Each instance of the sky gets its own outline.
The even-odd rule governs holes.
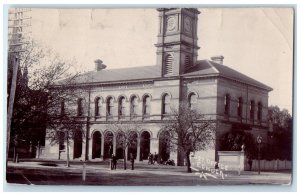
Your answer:
[[[269,93],[269,105],[277,105],[281,108],[285,108],[292,112],[292,86],[293,64],[293,10],[288,8],[197,8],[201,13],[198,19],[198,44],[201,48],[198,52],[198,59],[208,59],[212,56],[221,55],[225,57],[224,64],[265,84],[273,88],[273,91]],[[89,71],[94,69],[94,60],[101,59],[108,69],[151,65],[155,65],[156,59],[156,49],[154,45],[157,41],[158,27],[158,12],[154,9],[37,9],[32,9],[32,36],[35,40],[52,49],[67,59],[76,59],[78,64],[73,68],[78,71]]]

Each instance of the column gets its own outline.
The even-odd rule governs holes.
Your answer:
[[[125,157],[126,159],[124,160],[128,160],[128,145],[125,149]]]
[[[84,161],[85,159],[86,145],[86,144],[83,140],[82,142],[82,150],[81,148],[82,152],[80,159],[80,160]],[[84,137],[84,139],[85,139],[85,138]]]
[[[93,142],[92,135],[88,138],[89,142],[88,157],[89,160],[92,160],[92,155],[93,151],[92,153],[93,147]]]
[[[69,154],[70,160],[73,160],[74,158],[74,139],[69,139]],[[66,150],[67,152],[67,149]]]
[[[137,152],[136,161],[140,161],[140,137],[138,137],[137,140]]]
[[[150,153],[154,154],[154,152],[159,153],[158,150],[159,152],[159,142],[158,138],[151,138],[150,141]]]
[[[104,136],[105,138],[104,134],[101,133],[101,156],[100,157],[103,161],[104,157],[104,141],[105,140]]]
[[[114,133],[113,138],[113,154],[116,155],[116,136]]]

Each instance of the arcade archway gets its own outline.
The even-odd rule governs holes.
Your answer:
[[[112,132],[111,131],[107,131],[104,136],[104,153],[103,157],[104,159],[111,158],[111,156],[113,153],[113,138],[114,136]]]
[[[129,161],[131,157],[131,153],[134,158],[135,160],[137,156],[137,144],[138,134],[136,132],[132,131],[131,133],[130,131],[129,138],[130,140],[128,148],[128,154],[127,158]]]
[[[167,161],[170,157],[170,136],[169,132],[166,131],[162,131],[159,135],[159,160],[162,161]]]
[[[74,141],[73,156],[74,159],[79,158],[82,156],[82,140],[83,142],[82,136],[82,132],[80,131],[76,131],[74,135]]]
[[[147,131],[143,131],[140,138],[140,159],[143,160],[147,160],[148,158],[148,156],[150,152],[150,133]]]
[[[99,131],[95,131],[97,132],[94,132],[93,136],[92,145],[92,159],[99,158],[101,157],[101,133]]]

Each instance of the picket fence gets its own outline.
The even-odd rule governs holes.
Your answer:
[[[263,171],[270,171],[287,170],[291,170],[292,168],[292,161],[288,160],[282,160],[276,159],[278,160],[260,160],[260,169]],[[258,171],[259,165],[259,161],[257,160],[253,160],[252,163],[252,171]],[[248,162],[245,162],[245,170],[250,170],[250,166]]]

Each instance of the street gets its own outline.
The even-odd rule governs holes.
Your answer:
[[[225,179],[215,178],[208,176],[206,178],[195,172],[191,173],[186,173],[186,167],[161,165],[148,165],[145,163],[139,163],[135,164],[135,170],[131,170],[130,164],[127,164],[127,170],[123,170],[123,163],[119,163],[116,170],[110,170],[107,162],[98,163],[86,162],[86,180],[83,181],[83,162],[72,163],[70,168],[66,168],[64,163],[22,162],[20,163],[9,163],[8,166],[6,179],[8,183],[30,184],[41,185],[93,185],[116,186],[191,186],[214,185],[247,185],[251,184],[274,185],[290,184],[291,178],[291,173],[287,171],[279,172],[263,172],[259,175],[255,172],[243,171],[240,176],[235,172],[229,172],[225,173]]]

